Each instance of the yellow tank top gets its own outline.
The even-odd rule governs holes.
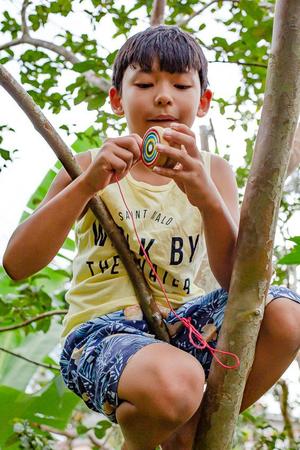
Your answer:
[[[148,255],[166,290],[171,305],[175,309],[187,301],[205,293],[197,276],[202,261],[206,253],[202,218],[198,209],[189,203],[186,196],[172,179],[168,184],[157,186],[137,181],[129,174],[119,182],[127,203],[132,212],[139,237]],[[66,300],[69,304],[69,310],[64,318],[61,339],[61,344],[68,334],[83,322],[105,314],[138,304],[134,290],[125,268],[105,232],[90,209],[75,225],[75,237],[77,252],[73,261],[73,276],[70,287],[66,294]],[[155,275],[144,258],[134,231],[132,222],[121,197],[117,184],[113,182],[98,194],[108,208],[116,224],[122,229],[131,249],[137,258],[157,303],[163,307],[169,308]],[[206,170],[210,173],[210,153],[201,152]],[[100,149],[93,149],[91,153],[92,160]]]

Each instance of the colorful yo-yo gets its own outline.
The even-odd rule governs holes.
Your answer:
[[[156,147],[157,143],[168,144],[168,143],[163,137],[164,128],[158,126],[148,129],[143,138],[141,150],[141,159],[144,165],[151,169],[158,165],[168,168],[172,168],[176,165],[176,161],[158,152]]]

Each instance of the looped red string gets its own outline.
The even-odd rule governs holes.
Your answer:
[[[120,185],[119,180],[115,173],[115,178],[122,198],[123,202],[130,217],[133,225],[134,231],[141,249],[142,249],[144,255],[147,262],[155,275],[157,279],[161,289],[170,308],[174,314],[183,324],[189,331],[189,342],[196,348],[201,350],[206,348],[210,351],[212,355],[216,360],[223,368],[230,369],[234,369],[240,366],[240,361],[237,355],[233,353],[213,348],[205,340],[201,334],[191,323],[191,317],[186,318],[182,318],[178,316],[176,312],[170,303],[165,289],[155,269],[142,244],[137,232],[135,223],[133,215],[128,206]],[[222,363],[216,354],[217,353],[233,357],[236,361],[236,364],[232,366],[227,365]],[[193,334],[201,344],[200,345],[195,342],[193,338]]]

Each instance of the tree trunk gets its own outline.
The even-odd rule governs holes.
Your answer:
[[[282,190],[299,113],[300,97],[300,0],[278,0],[276,4],[271,54],[267,74],[267,84],[261,121],[256,142],[253,162],[248,181],[241,213],[241,218],[236,257],[229,293],[229,298],[218,346],[218,348],[237,354],[241,361],[240,368],[235,370],[224,369],[213,361],[201,410],[200,420],[194,445],[194,450],[230,450],[247,377],[253,362],[256,341],[264,310],[264,301],[270,284],[272,251],[277,218]],[[233,360],[221,357],[224,363],[232,365]]]

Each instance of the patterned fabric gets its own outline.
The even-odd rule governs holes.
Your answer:
[[[117,423],[115,414],[116,408],[122,403],[117,394],[118,381],[128,361],[138,350],[147,345],[162,342],[149,333],[149,329],[145,320],[128,320],[123,309],[91,320],[81,325],[67,337],[60,359],[61,372],[67,387],[81,397],[90,409],[100,412],[113,422]],[[215,348],[222,323],[228,295],[224,289],[218,289],[206,295],[197,298],[185,304],[175,311],[182,318],[192,317],[191,322],[207,340],[211,347]],[[171,344],[195,356],[203,367],[207,378],[212,360],[212,356],[208,349],[201,350],[197,349],[188,341],[188,330],[181,326],[171,340]],[[285,287],[271,286],[268,295],[269,301],[281,297],[285,297],[300,303],[300,296]],[[175,324],[180,322],[171,311],[165,319],[168,324]]]

